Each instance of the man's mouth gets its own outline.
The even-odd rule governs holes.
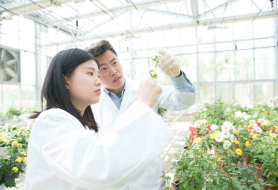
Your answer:
[[[113,82],[118,82],[121,78],[122,77],[116,77]]]

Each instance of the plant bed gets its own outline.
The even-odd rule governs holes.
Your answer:
[[[257,178],[260,179],[261,179],[265,182],[263,183],[267,183],[267,184],[264,188],[264,190],[278,190],[277,188],[278,188],[278,187],[272,186],[274,185],[271,185],[268,181],[263,175],[259,174],[257,174]]]

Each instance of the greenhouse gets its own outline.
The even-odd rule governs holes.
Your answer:
[[[0,5],[0,184],[0,190],[24,189],[29,190],[81,190],[85,189],[104,190],[177,190],[199,190],[278,189],[278,0],[1,0]]]

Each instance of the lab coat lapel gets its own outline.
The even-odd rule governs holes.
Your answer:
[[[108,109],[113,110],[119,112],[119,110],[116,106],[115,104],[109,96],[103,89],[102,91],[103,95],[103,99],[102,100],[104,104]]]
[[[136,91],[136,86],[132,86],[134,85],[132,84],[131,83],[127,78],[126,82],[126,86],[123,99],[122,100],[121,106],[120,109],[120,114],[124,112],[134,101],[136,101],[137,96]]]

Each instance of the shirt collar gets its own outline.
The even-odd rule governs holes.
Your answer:
[[[124,92],[126,88],[126,80],[124,83],[124,87],[121,93],[121,97],[123,97]],[[110,94],[112,94],[116,96],[117,95],[109,91],[105,88],[103,88],[105,92],[109,95]]]

